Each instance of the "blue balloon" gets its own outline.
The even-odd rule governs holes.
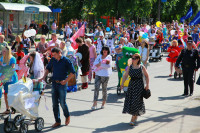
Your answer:
[[[109,26],[108,28],[107,26],[106,31],[109,32],[110,30]]]
[[[148,33],[144,33],[142,36],[143,39],[147,39],[148,37]]]

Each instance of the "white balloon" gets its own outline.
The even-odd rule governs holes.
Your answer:
[[[175,34],[175,30],[171,30],[170,32],[172,36],[173,35]]]
[[[144,32],[140,31],[139,34],[139,36],[141,36],[145,33]]]
[[[24,33],[24,36],[28,37],[26,38],[31,37],[30,32],[30,30],[26,30]]]
[[[147,30],[150,30],[150,26],[148,24],[146,27]]]
[[[31,36],[35,36],[36,34],[36,30],[34,29],[30,29],[29,31]]]

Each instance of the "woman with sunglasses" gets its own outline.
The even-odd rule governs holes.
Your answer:
[[[149,90],[149,76],[147,71],[145,67],[141,65],[141,58],[139,54],[137,53],[133,55],[131,59],[128,60],[128,67],[124,75],[122,80],[121,89],[123,89],[125,80],[130,76],[131,79],[129,83],[128,88],[126,95],[124,104],[123,113],[127,113],[131,115],[132,115],[130,125],[134,126],[137,120],[137,117],[145,113],[145,107],[142,95],[143,89]],[[145,76],[146,82],[146,86],[144,86],[143,75]]]
[[[11,52],[11,48],[7,46],[3,48],[2,52],[3,58],[2,65],[6,66],[7,65],[12,66],[12,68],[15,68],[16,60],[17,59],[13,56],[12,56]],[[4,89],[5,91],[4,96],[6,107],[6,112],[5,110],[4,114],[8,114],[10,113],[10,109],[9,109],[7,96],[8,92],[8,85],[16,83],[18,81],[18,77],[16,71],[15,71],[13,76],[12,77],[10,82],[6,82],[4,85]]]

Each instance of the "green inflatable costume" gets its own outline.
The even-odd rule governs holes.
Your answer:
[[[119,74],[118,75],[120,79],[120,84],[121,86],[122,78],[122,77],[128,64],[126,63],[128,63],[128,59],[133,57],[131,56],[135,54],[135,53],[139,53],[139,50],[135,48],[127,47],[123,47],[122,49],[123,57],[119,60],[118,64],[121,71],[117,73]],[[124,86],[124,87],[128,87],[129,82],[129,78],[125,81]]]

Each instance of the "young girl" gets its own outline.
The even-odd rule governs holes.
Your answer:
[[[29,38],[27,38],[24,34],[23,37],[22,41],[23,45],[23,49],[26,56],[29,52],[29,50],[31,46],[31,42]]]
[[[172,42],[172,46],[170,46],[167,51],[168,53],[169,51],[169,54],[167,58],[166,59],[169,63],[170,61],[170,72],[169,76],[172,76],[174,64],[175,63],[180,52],[180,47],[179,49],[177,40],[173,40]]]
[[[145,40],[143,40],[141,44],[141,46],[139,46],[139,50],[141,55],[141,61],[146,68],[147,70],[147,63],[149,56],[149,45],[147,41]]]

